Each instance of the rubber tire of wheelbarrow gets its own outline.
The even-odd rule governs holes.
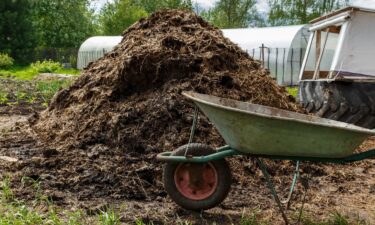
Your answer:
[[[174,179],[175,170],[176,170],[179,163],[169,162],[165,164],[163,172],[163,177],[164,187],[167,192],[173,201],[183,208],[190,210],[197,211],[209,209],[214,207],[221,203],[227,196],[230,190],[232,179],[230,168],[227,163],[225,159],[221,159],[210,162],[216,170],[218,178],[218,184],[216,189],[214,193],[207,198],[202,200],[195,200],[189,199],[182,195],[178,190],[175,184]],[[196,143],[191,143],[188,151],[188,155],[199,156],[203,156],[211,154],[217,152],[209,146],[204,144]],[[184,156],[187,145],[183,145],[174,151],[173,155],[180,156]]]

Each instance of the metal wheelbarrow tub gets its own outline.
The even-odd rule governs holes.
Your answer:
[[[206,95],[192,92],[184,92],[183,95],[195,102],[195,103],[214,125],[230,147],[244,154],[261,155],[270,155],[302,157],[335,158],[342,158],[351,155],[358,146],[369,136],[375,135],[374,131],[349,124],[346,123],[279,109],[271,107]]]

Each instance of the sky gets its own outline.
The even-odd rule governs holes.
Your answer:
[[[366,7],[367,8],[371,8],[375,9],[375,0],[351,0],[353,1],[353,5],[358,6]],[[192,0],[193,3],[197,3],[202,7],[206,9],[208,9],[214,6],[215,2],[217,2],[217,0]],[[268,0],[258,0],[257,7],[260,12],[265,13],[269,10],[268,3],[267,5]],[[108,1],[112,1],[110,0],[93,0],[93,5],[95,9],[99,9]]]

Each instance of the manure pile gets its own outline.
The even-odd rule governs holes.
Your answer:
[[[192,12],[180,10],[167,10],[154,13],[136,23],[124,32],[121,43],[99,60],[88,65],[76,82],[68,88],[57,92],[48,109],[29,121],[38,140],[50,146],[37,153],[38,156],[23,164],[22,171],[23,175],[39,178],[43,181],[43,188],[52,198],[59,199],[60,194],[77,193],[79,200],[102,197],[137,199],[150,199],[165,195],[160,182],[161,166],[155,160],[156,153],[172,150],[188,142],[193,113],[193,104],[182,96],[180,92],[188,90],[295,111],[301,111],[290,95],[272,79],[258,61],[253,60],[249,55],[223,36],[222,32]],[[222,145],[223,141],[210,122],[201,114],[195,137],[195,142],[202,142],[215,146]]]

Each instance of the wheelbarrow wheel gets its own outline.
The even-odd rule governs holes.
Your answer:
[[[226,197],[230,189],[232,179],[230,169],[227,163],[224,159],[203,163],[181,163],[169,162],[164,166],[163,179],[165,189],[169,195],[177,204],[186,209],[196,211],[209,209],[214,207],[221,203]],[[217,152],[207,145],[196,143],[191,143],[188,150],[188,155],[195,156],[204,156]],[[188,145],[184,145],[175,150],[174,154],[172,155],[181,156],[185,155],[185,152]]]

